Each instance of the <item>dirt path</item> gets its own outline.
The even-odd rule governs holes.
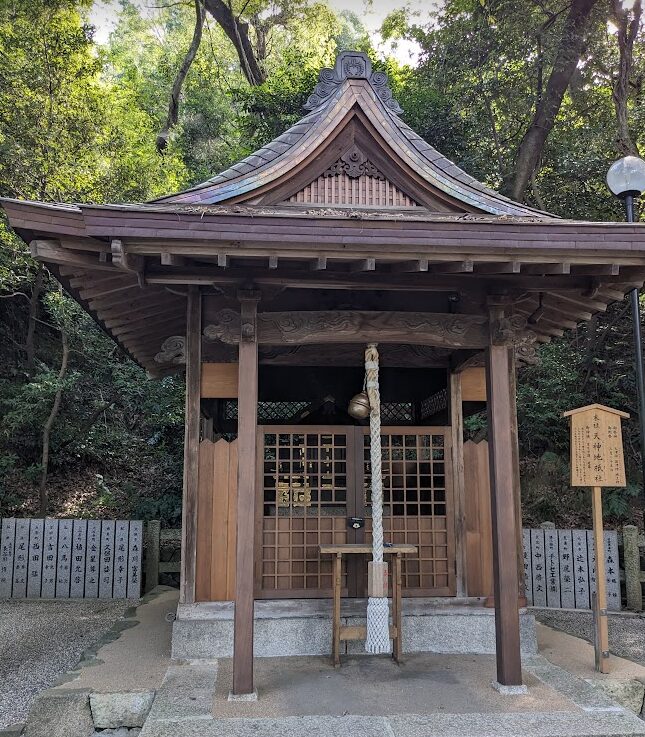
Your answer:
[[[645,666],[645,615],[639,615],[627,613],[609,613],[609,634],[610,650],[615,654],[641,664]],[[537,619],[544,624],[572,635],[585,639],[589,642],[593,642],[592,619],[591,612],[581,611],[546,609],[534,609]]]

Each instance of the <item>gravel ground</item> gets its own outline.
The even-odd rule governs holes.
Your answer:
[[[127,601],[71,600],[66,601],[18,600],[0,600],[0,729],[15,723],[25,721],[30,706],[37,693],[55,684],[57,677],[77,664],[83,651],[97,643],[133,602]]]
[[[625,613],[610,614],[608,618],[610,651],[615,654],[641,664],[645,666],[645,615],[640,615]],[[581,611],[546,609],[537,609],[533,610],[538,620],[544,624],[593,643],[593,629],[591,612]]]

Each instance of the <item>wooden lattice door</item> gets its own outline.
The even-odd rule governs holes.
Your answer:
[[[384,538],[386,542],[415,544],[419,550],[416,555],[404,557],[402,566],[403,590],[405,596],[455,596],[454,522],[452,496],[450,428],[442,427],[413,428],[409,427],[384,427],[381,436],[383,491],[383,516]],[[362,493],[361,498],[365,506],[365,542],[371,542],[371,474],[369,429],[365,429],[363,444]],[[360,586],[359,593],[364,592],[364,587]]]
[[[257,598],[328,597],[332,592],[332,561],[317,550],[320,544],[371,541],[369,438],[367,428],[347,426],[259,426],[258,499],[257,509],[256,592]],[[405,595],[454,595],[454,545],[450,467],[449,433],[447,428],[406,428],[382,428],[385,541],[417,544],[420,553],[405,560],[403,572]],[[365,596],[366,563],[350,555],[349,567],[343,570],[343,596]],[[351,518],[363,519],[366,525],[355,530],[350,523]]]
[[[355,433],[352,427],[263,426],[259,428],[259,478],[258,521],[262,526],[258,533],[260,540],[256,562],[256,596],[263,598],[304,597],[326,597],[332,594],[332,561],[320,556],[318,546],[327,543],[354,542],[353,530],[347,526],[347,519],[355,513]],[[344,570],[344,595],[348,595],[347,574]]]

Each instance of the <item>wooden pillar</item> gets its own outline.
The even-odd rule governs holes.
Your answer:
[[[456,593],[459,598],[467,595],[466,581],[467,561],[465,502],[464,460],[463,441],[463,412],[461,382],[461,373],[450,372],[450,412],[452,443],[453,496],[454,502],[455,536],[456,571]]]
[[[201,329],[201,293],[198,287],[191,285],[188,289],[185,350],[186,358],[185,427],[182,515],[181,567],[180,582],[180,603],[194,604],[195,596],[197,532],[198,465],[200,424]]]
[[[517,534],[517,557],[519,602],[520,606],[525,607],[527,603],[525,595],[522,525],[521,490],[521,484],[519,454],[519,445],[516,396],[517,392],[517,368],[514,349],[511,349],[509,354],[510,364],[510,392],[513,441],[512,449],[513,459],[513,482],[515,493],[515,511]]]
[[[502,308],[494,307],[490,310],[491,332],[490,343],[486,354],[490,472],[493,544],[493,564],[494,586],[497,666],[497,682],[503,686],[520,686],[522,682],[518,601],[517,547],[516,482],[513,459],[513,447],[516,440],[513,436],[512,387],[511,375],[512,363],[509,345],[498,343],[498,322],[504,317]]]
[[[257,430],[258,371],[257,315],[258,291],[245,290],[238,293],[241,315],[241,337],[239,346],[238,446],[237,542],[236,547],[236,592],[234,622],[233,695],[253,694],[254,569]]]

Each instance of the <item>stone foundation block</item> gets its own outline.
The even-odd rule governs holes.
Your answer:
[[[89,697],[94,726],[98,729],[103,729],[127,727],[142,727],[152,705],[155,693],[151,691],[139,692],[93,693]]]
[[[39,695],[35,701],[30,711],[23,735],[27,737],[90,737],[94,732],[94,724],[92,718],[89,701],[89,691],[79,691],[60,689],[52,689]]]

